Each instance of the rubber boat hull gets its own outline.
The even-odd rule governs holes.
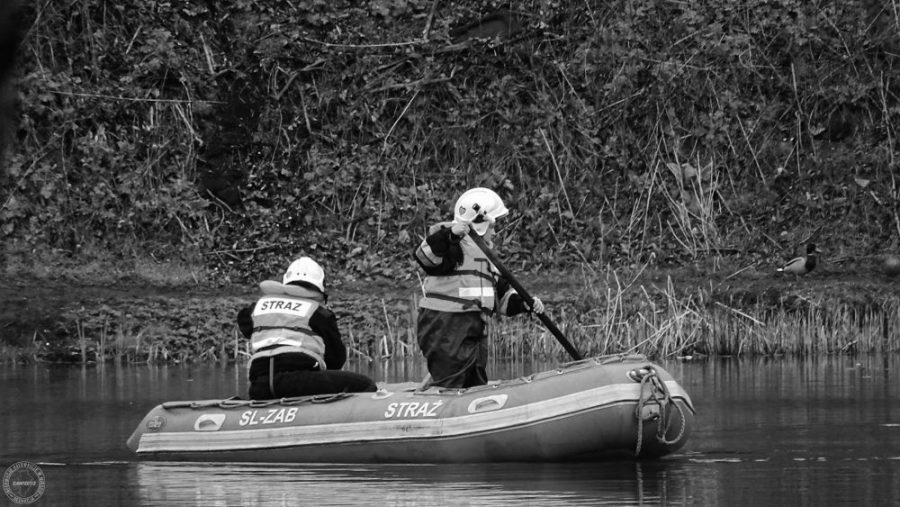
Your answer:
[[[169,402],[156,406],[146,415],[126,443],[139,457],[156,460],[318,463],[401,463],[594,461],[620,457],[662,457],[682,447],[690,435],[695,409],[689,396],[667,371],[639,356],[605,356],[569,363],[550,371],[467,389],[419,388],[416,383],[386,384],[375,393],[358,393],[259,401],[233,399]]]

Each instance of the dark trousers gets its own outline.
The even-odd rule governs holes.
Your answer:
[[[486,370],[488,352],[485,322],[480,312],[451,313],[419,308],[417,327],[417,340],[421,350],[426,359],[429,372],[432,377],[431,385],[452,388],[463,388],[487,384],[488,380]]]
[[[340,370],[304,370],[276,371],[271,386],[275,388],[272,394],[269,379],[269,375],[259,376],[251,380],[248,394],[251,399],[256,400],[348,392],[373,392],[377,390],[375,383],[365,375],[353,372]]]

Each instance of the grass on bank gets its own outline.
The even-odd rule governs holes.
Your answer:
[[[662,288],[621,282],[614,275],[610,284],[592,279],[574,299],[549,304],[549,316],[584,356],[637,352],[651,357],[751,356],[886,353],[900,351],[900,297],[882,297],[875,303],[862,304],[836,299],[797,296],[778,307],[762,300],[752,303],[723,302],[707,288],[679,294],[671,277]],[[70,312],[71,326],[62,338],[44,337],[37,332],[15,345],[0,344],[0,362],[135,363],[222,363],[246,361],[249,356],[248,343],[233,324],[235,312],[242,302],[237,298],[176,300],[143,300],[127,302],[128,312],[108,305]],[[369,298],[356,307],[344,302],[337,310],[350,357],[367,361],[414,357],[420,354],[415,338],[416,298],[390,302]],[[570,359],[552,334],[535,318],[521,317],[496,319],[490,329],[489,344],[492,357],[566,361]]]
[[[567,337],[583,355],[598,355],[627,352],[644,354],[652,357],[735,356],[812,355],[873,352],[884,353],[900,351],[900,298],[886,299],[876,306],[862,306],[848,303],[807,301],[801,306],[782,307],[775,309],[762,303],[740,309],[712,300],[703,291],[689,297],[676,297],[670,280],[661,302],[647,293],[640,309],[625,305],[620,293],[606,300],[606,305],[580,315],[564,310],[553,318]],[[510,319],[495,328],[492,334],[492,352],[499,356],[546,358],[565,358],[556,339],[538,323]]]

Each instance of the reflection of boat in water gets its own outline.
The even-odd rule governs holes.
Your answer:
[[[640,356],[606,356],[572,362],[550,371],[467,389],[417,389],[417,384],[386,384],[376,393],[342,394],[260,401],[229,399],[163,403],[148,413],[128,440],[128,446],[141,456],[159,459],[206,461],[301,462],[393,462],[412,463],[435,462],[593,461],[624,455],[659,458],[681,447],[689,436],[694,411],[689,395],[665,370]]]
[[[475,505],[488,506],[529,505],[551,506],[592,505],[651,505],[690,504],[687,483],[698,478],[683,468],[689,464],[686,460],[645,460],[626,464],[616,461],[597,463],[484,463],[461,466],[452,464],[284,464],[139,462],[128,464],[128,484],[138,497],[130,503],[138,505],[369,505],[420,506]]]

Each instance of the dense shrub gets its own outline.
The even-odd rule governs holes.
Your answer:
[[[361,275],[413,276],[408,254],[429,223],[449,215],[449,205],[467,186],[495,187],[515,211],[506,223],[505,254],[519,265],[685,260],[727,248],[764,253],[790,249],[815,234],[822,243],[861,254],[878,252],[898,228],[896,171],[899,28],[894,13],[877,2],[776,0],[525,2],[395,0],[325,1],[90,0],[82,2],[40,2],[25,9],[31,25],[20,53],[18,139],[3,186],[0,233],[3,243],[87,256],[97,248],[127,256],[139,251],[160,258],[194,252],[229,279],[279,272],[286,258],[305,252]]]

